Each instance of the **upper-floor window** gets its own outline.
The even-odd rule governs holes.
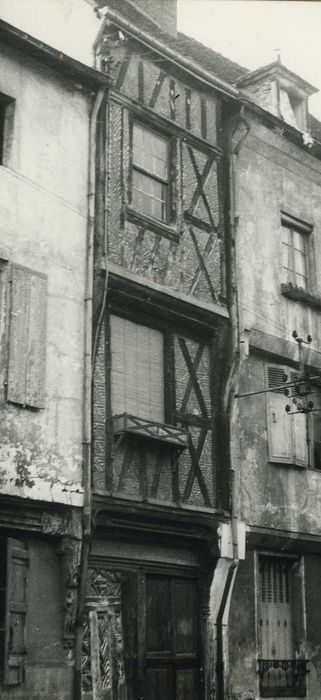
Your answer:
[[[163,337],[162,333],[154,329],[117,316],[112,315],[110,320],[111,326],[111,342],[112,362],[111,389],[112,411],[114,415],[126,413],[145,419],[164,422],[164,364]]]
[[[12,140],[14,113],[14,100],[0,92],[0,165],[8,165],[8,161],[10,152],[10,148]]]
[[[293,285],[307,289],[308,284],[307,273],[306,235],[302,232],[286,225],[282,225],[283,266],[284,272],[284,282],[292,282]]]
[[[310,236],[312,228],[309,224],[300,221],[288,215],[282,213],[281,218],[282,240],[282,254],[283,276],[282,282],[286,283],[290,283],[294,286],[306,290],[309,288],[311,282],[309,272],[309,250]]]
[[[286,377],[288,382],[295,382],[299,377],[293,369],[279,365],[267,365],[267,379],[268,387],[274,390],[267,393],[267,413],[268,435],[269,461],[278,463],[293,464],[318,470],[321,470],[321,409],[321,391],[316,387],[312,396],[314,409],[311,413],[303,413],[298,411],[291,399],[284,395],[283,385]],[[291,405],[291,412],[287,413],[285,409],[286,404]],[[295,395],[296,389],[292,386],[291,393]]]
[[[166,138],[145,127],[137,123],[133,123],[133,150],[132,161],[133,165],[132,178],[132,204],[134,208],[141,212],[166,223],[168,221],[169,197],[168,165],[169,155],[169,143]]]

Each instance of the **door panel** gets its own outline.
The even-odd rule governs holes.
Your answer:
[[[146,581],[146,636],[147,652],[170,652],[171,645],[170,638],[170,583],[168,578],[164,577],[157,577],[150,578],[148,577]]]
[[[176,675],[176,700],[198,700],[198,685],[197,672],[195,669],[179,670]]]
[[[184,581],[174,580],[172,583],[173,622],[173,628],[174,636],[173,641],[176,654],[185,654],[192,653],[196,654],[197,650],[197,601],[194,581]]]
[[[158,576],[146,575],[146,672],[144,700],[201,700],[202,696],[200,681],[200,670],[201,662],[199,650],[199,616],[198,603],[199,597],[197,580],[176,576]]]

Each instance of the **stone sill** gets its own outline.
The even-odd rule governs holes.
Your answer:
[[[317,310],[321,311],[321,296],[316,295],[309,292],[300,287],[296,286],[291,283],[281,283],[281,294],[286,297],[295,301],[303,303]]]

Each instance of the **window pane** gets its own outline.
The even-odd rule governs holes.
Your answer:
[[[304,238],[304,234],[294,230],[293,233],[293,241],[294,247],[302,252],[304,252],[304,245],[305,241]]]
[[[132,203],[135,208],[153,217],[164,221],[166,218],[166,185],[134,169],[133,174],[132,199]]]
[[[283,262],[283,267],[289,270],[291,270],[292,265],[291,258],[291,248],[287,245],[283,244],[282,246]]]
[[[164,180],[168,179],[168,144],[167,140],[140,126],[135,123],[133,133],[133,164],[146,170],[152,174]]]

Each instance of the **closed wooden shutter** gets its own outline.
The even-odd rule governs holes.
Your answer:
[[[268,438],[269,462],[289,463],[293,462],[292,430],[290,417],[285,410],[285,406],[289,401],[284,395],[283,390],[272,392],[266,393],[267,407]],[[267,373],[268,387],[271,388],[282,386],[286,372],[285,367],[271,365],[267,367]]]
[[[47,292],[47,276],[17,265],[13,265],[11,273],[11,299],[9,341],[7,399],[12,402],[41,409],[44,405],[45,381],[46,320]]]
[[[126,413],[142,418],[164,422],[164,371],[163,338],[162,333],[150,328],[116,316],[111,316],[111,346],[112,366],[111,381],[112,411],[114,415]]]
[[[8,685],[16,685],[22,683],[24,679],[24,662],[26,650],[25,645],[25,632],[27,601],[27,577],[29,557],[27,548],[23,542],[9,538],[7,544],[7,570],[6,603],[5,642],[5,663],[4,682]]]
[[[260,594],[259,627],[261,642],[260,654],[262,658],[279,660],[286,659],[292,659],[294,655],[291,598],[292,561],[265,557],[260,560]]]

